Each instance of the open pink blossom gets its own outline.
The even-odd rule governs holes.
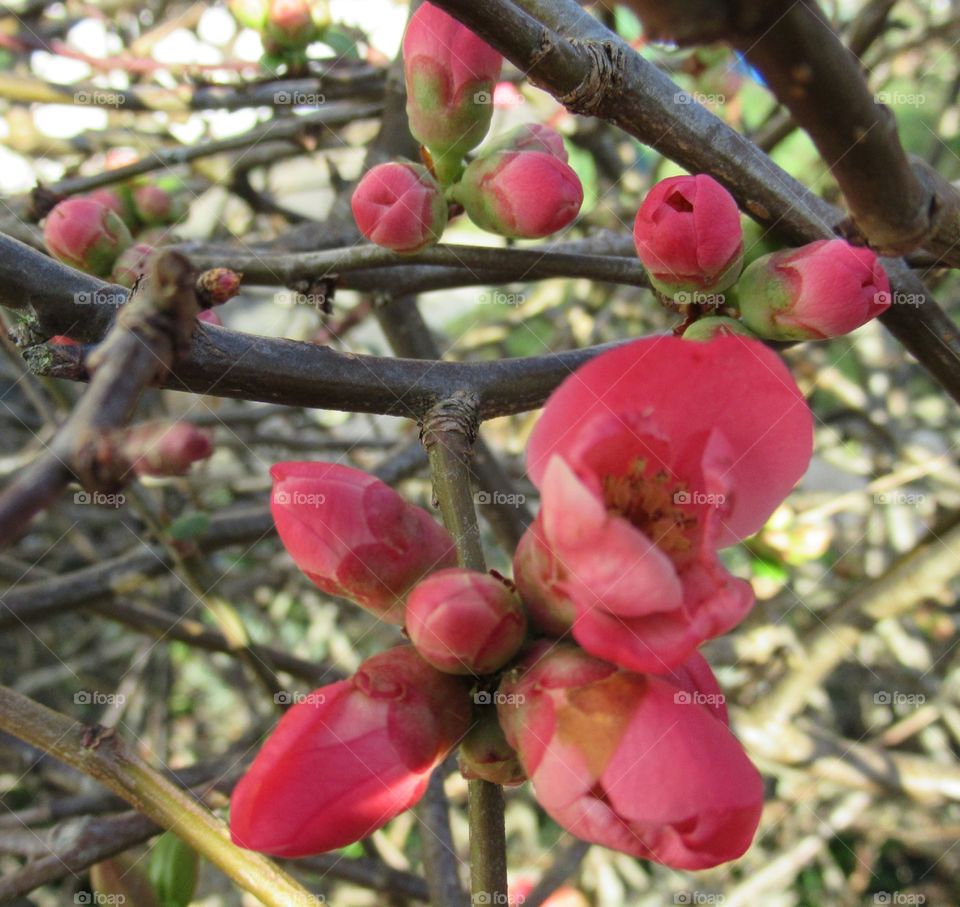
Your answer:
[[[761,778],[712,702],[721,695],[707,663],[697,654],[673,676],[636,675],[594,658],[571,645],[544,643],[534,648],[522,667],[506,676],[497,707],[505,733],[533,784],[537,800],[562,827],[584,840],[680,869],[705,869],[741,856],[751,844],[762,811],[763,789]]]
[[[738,277],[742,263],[743,235],[737,204],[729,192],[709,175],[701,174],[694,176],[677,176],[662,180],[653,187],[640,206],[635,221],[633,234],[638,255],[655,286],[668,295],[693,291],[718,291],[729,287]]]
[[[744,324],[760,336],[780,340],[805,340],[830,338],[846,334],[886,311],[891,303],[889,280],[876,254],[870,249],[853,246],[843,239],[817,241],[796,249],[781,250],[759,258],[746,269],[737,285],[735,293]]]
[[[540,570],[551,577],[550,594],[564,596],[574,605],[573,636],[587,651],[635,671],[662,673],[684,661],[703,641],[730,630],[744,617],[754,600],[748,583],[730,576],[715,551],[757,531],[805,471],[812,451],[812,421],[806,402],[782,361],[759,341],[728,335],[700,344],[673,337],[647,338],[603,354],[568,378],[550,398],[528,445],[528,473],[541,490],[542,506],[538,521],[545,548],[555,561]]]
[[[370,657],[352,678],[320,688],[306,695],[286,712],[231,795],[230,829],[234,844],[285,858],[315,854],[350,844],[367,836],[419,801],[425,790],[431,773],[469,728],[471,719],[468,689],[463,681],[432,669],[407,645]]]
[[[405,501],[397,492],[378,479],[362,471],[337,464],[316,462],[286,462],[275,464],[270,471],[274,481],[271,509],[280,539],[299,567],[318,587],[330,594],[348,598],[390,623],[404,624],[404,596],[428,572],[457,564],[453,539],[426,511]]]

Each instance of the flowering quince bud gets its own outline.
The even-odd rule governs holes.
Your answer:
[[[435,169],[442,182],[450,183],[460,174],[462,157],[481,142],[488,130],[493,112],[493,91],[502,67],[502,56],[449,14],[427,1],[418,7],[410,19],[403,40],[402,51],[407,92],[407,113],[411,132],[418,141],[430,149]]]
[[[281,541],[300,569],[325,593],[349,598],[386,621],[399,625],[404,624],[404,599],[411,588],[431,571],[456,565],[455,547],[452,538],[427,511],[406,502],[397,492],[373,476],[356,469],[331,463],[313,462],[283,462],[270,468],[274,483],[270,506]]]
[[[562,885],[553,892],[547,899],[542,902],[542,907],[591,907],[589,900],[580,890],[568,885]],[[525,877],[516,880],[510,885],[508,899],[509,907],[521,907],[533,891],[536,886],[532,879]]]
[[[507,786],[518,786],[526,780],[526,776],[514,750],[507,742],[495,712],[491,709],[486,709],[461,742],[458,757],[459,769],[466,779],[480,779]]]
[[[515,552],[513,562],[514,582],[531,622],[541,631],[552,637],[563,637],[572,627],[577,614],[575,604],[562,590],[559,585],[564,579],[562,571],[543,536],[542,525],[538,517],[522,536]]]
[[[197,316],[198,321],[213,325],[221,328],[223,325],[222,321],[218,314],[212,309],[208,309],[206,310],[202,310]]]
[[[145,278],[151,257],[156,251],[153,246],[143,243],[136,243],[125,250],[116,260],[110,278],[119,285],[131,289],[139,279]]]
[[[449,673],[483,675],[497,670],[509,661],[522,646],[526,630],[526,619],[519,600],[503,582],[490,575],[459,567],[434,572],[414,587],[406,600],[406,631],[420,655],[435,668]]]
[[[680,292],[724,290],[735,282],[742,267],[743,236],[738,207],[729,192],[710,176],[701,174],[694,176],[678,176],[662,180],[653,187],[640,206],[635,220],[633,234],[638,256],[648,272],[652,285],[668,296]]]
[[[361,233],[376,244],[400,252],[415,252],[438,241],[446,226],[449,207],[440,187],[424,166],[408,163],[390,162],[376,166],[364,175],[354,192],[351,203],[354,218]]]
[[[806,470],[812,451],[812,420],[807,404],[783,362],[761,342],[733,335],[697,344],[674,337],[646,338],[605,353],[578,370],[553,393],[532,433],[527,452],[528,473],[541,492],[539,531],[557,566],[550,567],[552,593],[567,597],[574,605],[573,637],[590,653],[635,671],[662,673],[679,665],[705,640],[728,631],[742,619],[754,601],[749,584],[730,575],[715,552],[757,531]],[[733,392],[717,387],[718,375]]]
[[[138,217],[146,226],[157,226],[173,224],[184,216],[186,212],[186,207],[183,200],[158,186],[148,184],[136,187],[133,191],[133,204]]]
[[[264,0],[228,0],[228,8],[240,24],[249,28],[260,31],[265,28],[268,12],[268,3]]]
[[[170,424],[158,422],[144,424],[130,428],[124,434],[121,447],[124,458],[131,462],[133,471],[139,475],[152,476],[184,475],[193,463],[211,456],[213,447],[210,433],[189,423],[182,422]]]
[[[562,138],[557,131],[545,125],[537,123],[529,123],[517,127],[495,141],[484,151],[484,155],[497,151],[536,151],[551,154],[565,163],[568,161],[568,155]]]
[[[887,275],[874,252],[865,248],[852,246],[844,239],[817,241],[799,248],[776,252],[758,259],[744,272],[734,292],[744,323],[762,337],[779,340],[805,340],[830,338],[848,333],[884,312],[891,304],[890,284]]]
[[[688,340],[706,341],[718,336],[738,335],[756,338],[756,335],[739,320],[734,318],[723,316],[709,316],[698,320],[686,328],[682,336]]]
[[[44,225],[44,240],[48,250],[58,260],[78,269],[102,277],[108,276],[119,254],[132,244],[132,238],[127,227],[115,212],[96,201],[86,198],[70,198],[59,203],[49,212]]]
[[[281,48],[298,49],[304,48],[319,37],[320,33],[329,23],[329,11],[325,0],[272,0],[268,10],[265,33],[268,39],[275,45]]]
[[[89,193],[86,198],[96,201],[115,212],[124,222],[131,231],[136,230],[140,225],[134,208],[132,194],[129,188],[125,186],[121,186],[114,189],[102,188]]]
[[[238,846],[282,857],[298,857],[345,846],[371,834],[395,816],[415,805],[426,790],[430,774],[470,727],[471,711],[467,685],[461,679],[433,670],[407,645],[368,658],[351,679],[318,688],[286,712],[231,795],[230,826],[232,839]]]
[[[570,224],[578,214],[583,201],[583,188],[577,175],[566,163],[554,154],[540,151],[497,151],[472,161],[453,191],[454,198],[462,204],[471,220],[479,227],[503,236],[521,238],[539,238],[553,234]]]
[[[719,712],[705,704],[723,699],[709,668],[698,653],[675,675],[659,676],[633,674],[588,655],[570,644],[541,643],[504,679],[498,710],[507,740],[515,748],[533,784],[537,800],[562,827],[582,839],[678,869],[705,869],[741,856],[750,845],[760,818],[763,799],[762,780]]]

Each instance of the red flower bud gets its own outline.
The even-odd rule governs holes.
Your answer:
[[[884,312],[891,304],[890,284],[887,275],[874,252],[865,248],[852,246],[843,239],[817,241],[796,249],[778,251],[757,260],[746,270],[734,290],[744,323],[762,337],[779,340],[825,339],[846,334]]]
[[[457,674],[488,674],[503,666],[516,654],[524,640],[526,620],[518,598],[499,580],[488,574],[457,567],[435,572],[417,585],[407,597],[406,628],[408,635],[422,657],[439,670]]]
[[[532,781],[538,801],[561,826],[582,839],[679,869],[704,869],[739,857],[748,849],[759,822],[763,800],[762,781],[715,705],[723,699],[705,661],[696,654],[675,675],[647,676],[621,671],[570,646],[545,643],[535,648],[522,668],[506,676],[498,709],[504,730]]]
[[[695,176],[678,176],[663,180],[655,185],[644,200],[636,216],[633,233],[638,255],[655,287],[668,295],[699,290],[718,291],[728,287],[737,279],[742,265],[743,237],[739,212],[735,201],[728,191],[710,176],[702,174]]]
[[[555,130],[545,125],[538,123],[529,123],[517,127],[495,141],[484,151],[484,155],[497,151],[537,151],[551,154],[565,163],[568,161],[568,154],[560,134]]]
[[[430,149],[436,170],[443,182],[452,182],[459,173],[463,156],[482,141],[489,127],[493,110],[493,91],[502,67],[502,56],[446,12],[425,1],[413,14],[405,32],[402,49],[407,91],[407,112],[411,132],[418,141]]]
[[[131,462],[133,470],[139,475],[154,476],[184,475],[193,463],[211,456],[213,448],[210,432],[186,422],[172,423],[155,422],[135,426],[125,431],[121,447],[124,458]]]
[[[125,224],[115,212],[96,201],[86,198],[71,198],[57,204],[50,212],[44,224],[44,239],[49,252],[57,259],[76,268],[98,276],[107,276],[120,253],[132,244],[132,238]]]
[[[543,537],[542,527],[539,518],[525,532],[518,545],[513,559],[514,581],[518,592],[532,623],[543,632],[554,637],[562,637],[572,628],[576,615],[576,606],[560,587],[564,579],[563,571]]]
[[[270,507],[282,542],[301,570],[324,592],[352,600],[387,621],[401,626],[404,621],[404,599],[410,589],[429,572],[456,564],[455,546],[449,534],[424,510],[406,502],[398,493],[368,473],[338,464],[315,462],[284,462],[271,467],[274,484]]]
[[[117,259],[112,270],[111,279],[116,283],[129,289],[133,287],[139,279],[145,278],[151,257],[157,252],[153,246],[143,243],[136,243],[125,250]]]
[[[491,709],[486,709],[461,742],[458,757],[459,769],[466,779],[480,779],[507,786],[518,786],[526,780],[526,776],[515,752],[506,739],[495,712]]]
[[[201,304],[205,306],[214,306],[223,304],[238,295],[242,280],[242,275],[228,268],[219,267],[203,271],[198,278],[197,286],[198,298]]]
[[[354,218],[361,233],[376,244],[400,252],[415,252],[438,241],[447,223],[447,203],[440,187],[424,167],[416,164],[392,162],[378,165],[364,175],[354,192],[351,203]]]
[[[155,185],[148,184],[136,187],[133,191],[133,203],[138,217],[148,226],[156,226],[172,224],[181,219],[186,213],[186,206],[182,199]]]
[[[237,845],[282,857],[304,856],[339,848],[367,836],[418,802],[426,788],[431,773],[471,725],[470,705],[465,682],[434,670],[406,645],[377,655],[364,662],[353,678],[316,689],[287,711],[234,791],[231,800],[230,825],[232,839]]]
[[[482,228],[507,237],[538,238],[550,235],[569,225],[577,215],[583,202],[583,190],[579,179],[571,167],[552,153],[533,151],[499,151],[476,159],[466,169],[461,180],[454,189],[454,196],[464,207],[471,220]]]

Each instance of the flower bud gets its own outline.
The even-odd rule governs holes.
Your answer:
[[[214,310],[210,309],[206,309],[199,312],[196,319],[201,322],[219,327],[223,326],[222,320]]]
[[[163,833],[152,847],[147,865],[147,872],[150,882],[160,901],[160,907],[186,907],[193,902],[198,880],[199,858],[197,852],[171,831]]]
[[[155,185],[149,184],[136,187],[133,191],[133,204],[138,217],[146,226],[157,226],[173,224],[183,218],[186,213],[186,206],[182,199]]]
[[[505,734],[534,785],[537,800],[560,825],[581,839],[679,869],[705,869],[741,856],[750,845],[758,824],[764,799],[761,778],[713,704],[718,688],[703,658],[696,654],[672,676],[637,675],[597,660],[572,646],[545,642],[534,648],[521,667],[505,676],[498,709]]]
[[[265,32],[269,41],[277,47],[295,50],[304,48],[319,38],[321,32],[329,23],[329,11],[326,0],[271,0],[268,11]]]
[[[115,212],[96,201],[86,198],[70,198],[59,203],[49,212],[44,225],[44,240],[48,250],[58,260],[78,269],[102,277],[109,274],[118,256],[132,244],[132,238],[127,227]]]
[[[461,180],[454,189],[454,196],[464,207],[471,220],[483,229],[508,237],[525,238],[539,238],[553,234],[570,224],[578,214],[583,201],[583,188],[577,175],[567,164],[552,153],[536,151],[500,151],[475,159],[466,169]]]
[[[495,712],[491,709],[486,709],[461,742],[458,758],[459,768],[464,777],[468,779],[481,779],[505,786],[518,786],[526,780],[526,776],[514,750],[507,742]]]
[[[397,492],[371,475],[349,467],[323,462],[287,462],[275,464],[270,471],[275,482],[270,507],[282,542],[298,566],[319,588],[332,595],[348,598],[392,624],[404,624],[404,597],[428,572],[457,564],[453,540],[428,512],[405,501]]]
[[[154,247],[145,243],[136,243],[125,250],[116,260],[111,275],[112,282],[132,290],[137,281],[145,277],[151,257],[157,252]]]
[[[684,291],[721,291],[736,281],[742,265],[743,239],[739,212],[735,201],[728,191],[710,176],[702,174],[695,176],[678,176],[662,180],[654,186],[644,200],[636,216],[633,234],[638,256],[648,272],[652,285],[668,296]]]
[[[537,151],[553,155],[565,163],[568,161],[568,154],[561,135],[555,130],[545,125],[538,123],[529,123],[517,127],[496,140],[484,150],[484,156],[497,151]]]
[[[238,295],[242,280],[242,275],[228,268],[219,267],[203,271],[199,276],[197,282],[197,289],[198,301],[202,306],[209,307],[223,304]]]
[[[558,587],[564,576],[559,566],[542,535],[542,527],[538,518],[524,533],[516,549],[513,562],[514,580],[519,595],[531,621],[538,629],[550,636],[561,638],[572,628],[576,615],[575,604]]]
[[[526,621],[520,602],[504,583],[490,575],[459,567],[434,572],[417,585],[408,596],[406,610],[406,630],[418,653],[436,669],[455,674],[488,674],[502,667],[516,654],[525,639]]]
[[[172,476],[185,474],[194,462],[209,458],[213,451],[212,439],[208,431],[186,422],[171,423],[153,422],[132,427],[124,432],[121,447],[123,457],[131,463],[134,472],[142,476]]]
[[[425,1],[413,14],[405,32],[402,49],[407,92],[407,112],[411,132],[418,141],[430,149],[436,173],[443,183],[453,182],[460,173],[463,156],[481,142],[489,127],[493,111],[493,91],[502,67],[502,56],[445,11]]]
[[[86,198],[96,201],[115,212],[124,222],[132,232],[140,226],[133,203],[132,193],[127,186],[119,186],[115,188],[103,188],[95,190],[87,194]]]
[[[700,319],[687,327],[682,336],[688,340],[707,341],[719,336],[739,335],[756,338],[755,334],[744,325],[739,319],[723,316],[710,316]]]
[[[286,712],[231,795],[230,834],[236,845],[282,857],[295,857],[324,852],[353,843],[385,825],[392,818],[416,804],[425,792],[431,773],[468,729],[472,715],[465,682],[432,669],[407,645],[376,655],[364,662],[352,678],[317,689]]]
[[[761,337],[778,340],[800,340],[825,339],[846,334],[884,312],[891,304],[889,280],[875,253],[868,249],[854,246],[841,239],[817,241],[796,249],[784,250],[759,258],[746,270],[735,288],[735,295],[744,324]]]
[[[259,31],[263,30],[266,24],[268,12],[268,5],[267,0],[228,0],[228,7],[233,15],[240,24],[249,28]]]
[[[438,241],[446,226],[448,206],[440,187],[424,166],[408,163],[392,162],[378,165],[364,175],[353,194],[351,204],[354,218],[361,233],[376,244],[400,252],[415,252]]]

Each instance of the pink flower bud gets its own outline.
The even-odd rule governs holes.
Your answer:
[[[486,709],[461,742],[458,757],[459,769],[466,779],[480,779],[507,786],[518,786],[526,780],[526,776],[514,750],[507,742],[495,712],[490,709]]]
[[[746,270],[735,288],[735,293],[744,323],[762,337],[779,340],[825,339],[846,334],[884,312],[891,304],[889,280],[875,253],[868,249],[854,246],[841,239],[817,241],[796,249],[778,251],[757,260]]]
[[[266,36],[273,42],[283,48],[296,49],[304,48],[319,37],[319,31],[329,23],[329,11],[325,0],[272,0],[269,7],[266,25]]]
[[[169,423],[155,422],[135,426],[126,431],[123,437],[122,452],[125,459],[132,463],[133,470],[139,475],[152,476],[184,475],[193,463],[211,456],[213,447],[210,433],[187,422]]]
[[[121,186],[116,188],[103,188],[92,191],[86,197],[101,204],[112,210],[122,219],[129,229],[133,231],[140,225],[134,208],[132,194],[128,187]]]
[[[60,261],[94,275],[104,277],[109,274],[117,258],[132,242],[132,238],[125,224],[115,212],[96,201],[86,198],[70,198],[59,203],[51,210],[44,223],[44,239],[49,252]]]
[[[448,207],[441,188],[425,168],[417,164],[392,162],[378,165],[364,175],[354,192],[351,203],[354,218],[361,233],[376,244],[400,252],[415,252],[438,241],[446,226]]]
[[[449,534],[424,510],[406,502],[396,491],[366,472],[337,464],[317,462],[288,462],[275,464],[270,471],[274,481],[271,510],[282,542],[298,566],[319,588],[331,595],[347,597],[384,620],[401,626],[404,622],[404,599],[410,589],[430,571],[456,565],[455,545]]]
[[[495,141],[484,151],[484,155],[497,151],[536,151],[551,154],[565,163],[568,161],[568,154],[561,135],[555,130],[545,125],[538,123],[529,123],[517,127]]]
[[[451,182],[458,176],[463,156],[482,141],[489,127],[493,110],[493,91],[502,67],[502,56],[446,12],[425,1],[413,14],[405,32],[402,49],[407,91],[407,112],[411,132],[418,141],[430,149],[436,170],[443,182]]]
[[[742,265],[743,237],[739,212],[735,201],[728,191],[710,176],[702,174],[695,176],[679,176],[665,179],[656,184],[645,198],[636,216],[633,233],[638,255],[655,287],[668,295],[696,290],[717,291],[727,288],[737,279]]]
[[[584,840],[680,869],[705,869],[741,856],[750,845],[761,815],[764,789],[759,775],[711,702],[720,694],[708,666],[698,654],[674,676],[645,676],[616,669],[568,645],[549,643],[536,647],[522,667],[506,676],[498,709],[508,742],[516,749],[541,805],[565,829]]]
[[[576,615],[575,605],[560,587],[564,580],[564,573],[543,537],[542,527],[538,519],[529,527],[521,538],[515,553],[513,562],[514,580],[520,597],[532,623],[543,632],[554,637],[562,637],[572,628]]]
[[[224,326],[223,325],[222,321],[217,313],[211,309],[201,310],[197,316],[198,321],[220,327]]]
[[[125,250],[117,259],[112,270],[111,279],[119,285],[131,289],[141,279],[146,275],[150,260],[156,251],[153,246],[143,243],[136,243]]]
[[[352,678],[314,690],[286,712],[231,795],[230,825],[232,840],[239,846],[283,857],[296,857],[328,851],[362,839],[417,803],[425,791],[432,770],[441,762],[471,724],[470,705],[466,686],[462,680],[436,671],[419,658],[411,647],[404,646],[376,655],[364,662]]]
[[[223,304],[238,295],[242,281],[242,274],[227,268],[219,267],[203,271],[198,278],[197,285],[198,300],[202,306],[214,306]]]
[[[570,166],[552,153],[536,151],[499,151],[476,159],[466,169],[460,182],[454,189],[454,196],[464,207],[471,220],[482,228],[507,237],[540,238],[555,233],[570,224],[578,214],[583,201],[583,190],[579,179]]]
[[[133,204],[139,219],[149,226],[156,226],[172,224],[183,218],[186,212],[186,206],[180,198],[155,185],[149,184],[136,187],[133,191]]]
[[[687,327],[682,336],[688,340],[707,341],[719,336],[739,335],[750,337],[757,336],[738,319],[724,316],[709,316],[700,319]]]
[[[408,595],[406,611],[406,631],[421,656],[437,669],[456,674],[488,674],[502,667],[516,654],[524,640],[526,620],[518,598],[499,580],[488,574],[457,567],[435,572],[417,585]]]

